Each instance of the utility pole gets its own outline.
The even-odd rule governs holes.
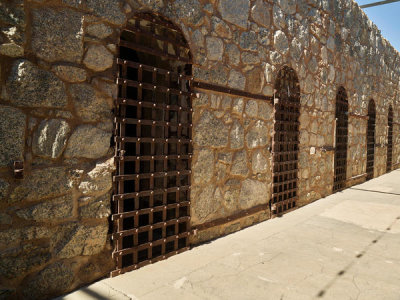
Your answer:
[[[383,1],[380,1],[368,4],[362,5],[361,4],[360,8],[367,8],[377,6],[383,5],[396,2],[399,2],[400,0],[387,0]]]

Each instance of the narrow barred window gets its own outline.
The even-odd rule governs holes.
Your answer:
[[[141,13],[131,20],[121,35],[119,45],[117,84],[120,90],[115,108],[115,154],[117,167],[114,190],[114,212],[112,218],[114,222],[114,256],[116,263],[116,270],[111,275],[116,275],[168,257],[188,249],[190,229],[190,198],[192,147],[192,94],[191,61],[189,48],[179,28],[160,17]]]
[[[347,94],[344,88],[340,87],[337,94],[336,99],[336,111],[335,115],[336,119],[336,144],[335,151],[334,174],[334,179],[333,192],[336,192],[342,190],[346,187],[347,158],[348,138],[348,105]]]
[[[294,70],[285,66],[279,71],[275,85],[276,94],[274,98],[278,100],[275,104],[275,117],[273,147],[273,191],[272,198],[273,212],[279,214],[296,206],[296,202],[298,199],[298,168],[299,146],[299,127],[300,105],[300,90],[297,76]]]

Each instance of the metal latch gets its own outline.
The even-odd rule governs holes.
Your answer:
[[[276,204],[272,204],[271,207],[271,213],[273,214],[277,214],[277,205]]]
[[[24,167],[24,162],[22,161],[14,161],[14,177],[17,179],[23,179],[24,173],[23,175]]]

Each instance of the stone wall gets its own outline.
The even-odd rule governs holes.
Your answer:
[[[193,226],[222,217],[226,217],[261,204],[268,203],[271,192],[271,156],[270,149],[273,126],[273,113],[271,104],[261,100],[252,100],[224,95],[206,94],[202,92],[194,102],[194,112],[193,116],[195,153],[192,167],[193,171],[192,182],[192,202],[191,213]]]
[[[288,65],[296,71],[300,82],[301,93],[299,177],[299,205],[304,205],[332,193],[334,152],[324,148],[334,145],[335,101],[338,86],[346,88],[349,102],[348,186],[365,180],[366,146],[367,107],[370,98],[375,100],[377,110],[375,176],[386,173],[387,114],[390,103],[394,109],[394,143],[393,162],[398,168],[400,161],[399,107],[400,97],[400,55],[385,39],[354,2],[347,0],[270,1],[258,0],[5,0],[0,3],[0,109],[2,116],[0,120],[0,297],[46,298],[66,292],[106,275],[114,266],[111,257],[112,246],[109,236],[110,196],[112,185],[113,159],[112,136],[113,100],[116,96],[115,76],[116,72],[115,59],[119,34],[130,17],[140,11],[158,13],[178,25],[186,37],[194,59],[193,74],[196,80],[273,97],[276,74],[281,67]],[[274,113],[273,106],[267,102],[199,90],[193,104],[193,130],[194,142],[191,211],[193,225],[202,224],[269,201],[271,189],[271,145]],[[208,240],[269,218],[268,210],[197,234],[193,242]],[[24,180],[13,178],[13,161],[24,161]]]

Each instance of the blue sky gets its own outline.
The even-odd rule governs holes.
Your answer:
[[[400,2],[394,2],[396,3],[387,4],[363,9],[371,21],[374,22],[381,31],[382,35],[400,52]],[[359,5],[363,5],[379,1],[381,0],[355,0]]]

